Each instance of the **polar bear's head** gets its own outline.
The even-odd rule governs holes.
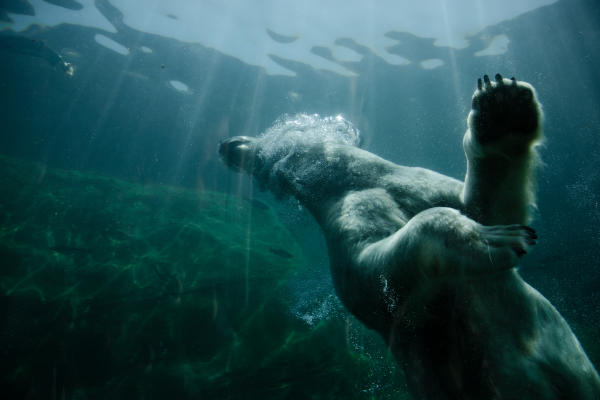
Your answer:
[[[256,137],[239,136],[228,139],[220,143],[219,152],[224,163],[232,169],[253,175],[262,190],[267,188],[277,195],[293,193],[298,196],[308,187],[322,180],[323,176],[334,172],[324,170],[325,155],[327,146],[343,145],[356,146],[360,143],[359,131],[348,121],[341,116],[323,117],[316,115],[298,114],[296,115],[284,115],[262,134]]]
[[[221,142],[219,148],[219,153],[227,165],[234,169],[251,173],[255,163],[260,162],[268,164],[273,164],[299,150],[320,143],[337,143],[357,146],[360,142],[360,135],[358,130],[348,121],[341,116],[323,117],[317,115],[297,114],[295,115],[285,115],[280,118],[268,129],[258,137],[236,136]]]

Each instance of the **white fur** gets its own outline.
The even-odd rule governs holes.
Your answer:
[[[535,206],[533,176],[537,158],[535,147],[541,140],[541,109],[531,85],[505,80],[487,81],[474,95],[474,108],[468,119],[469,128],[463,142],[468,161],[465,183],[425,169],[398,166],[329,135],[313,135],[307,140],[292,136],[281,137],[282,129],[276,129],[276,140],[267,134],[259,138],[237,138],[223,144],[220,151],[227,163],[253,173],[260,185],[297,197],[312,213],[322,228],[328,244],[333,279],[338,295],[349,310],[366,325],[380,333],[405,371],[411,390],[417,399],[600,399],[600,379],[566,322],[545,298],[522,280],[515,268],[537,238],[531,229],[524,226],[529,220],[531,208]],[[312,120],[310,132],[336,131],[330,120]],[[288,128],[305,117],[293,118],[279,125]],[[505,110],[506,114],[498,115],[497,109]]]

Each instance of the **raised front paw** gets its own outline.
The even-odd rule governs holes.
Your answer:
[[[515,78],[504,79],[500,74],[496,74],[494,83],[490,80],[488,76],[484,74],[483,81],[478,78],[477,89],[473,95],[472,110],[469,116],[469,126],[476,140],[483,146],[500,142],[507,138],[511,141],[511,146],[527,146],[540,137],[541,110],[532,86],[524,82],[518,82]]]

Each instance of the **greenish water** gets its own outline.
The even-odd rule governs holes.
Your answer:
[[[285,26],[259,26],[269,9],[254,9],[245,2],[236,2],[244,10],[226,10],[214,17],[216,30],[192,21],[206,35],[190,40],[177,36],[193,14],[176,13],[168,7],[186,2],[161,1],[165,8],[123,0],[6,0],[0,3],[0,381],[3,399],[408,399],[403,375],[379,336],[365,328],[340,305],[330,278],[327,249],[315,221],[292,199],[280,199],[259,190],[248,177],[231,172],[221,161],[216,150],[221,140],[236,135],[257,136],[284,114],[342,115],[360,131],[361,147],[398,164],[425,167],[462,180],[466,163],[461,144],[477,76],[499,73],[532,83],[543,106],[545,142],[540,151],[544,166],[538,173],[538,206],[532,224],[540,238],[520,266],[520,274],[554,304],[573,329],[595,366],[600,366],[600,122],[600,5],[597,0],[562,0],[492,24],[464,37],[464,47],[452,47],[429,36],[403,30],[380,33],[388,48],[372,48],[360,36],[345,38],[346,27],[379,31],[383,10],[378,8],[354,22],[331,26],[328,19],[349,12],[350,4],[333,16],[317,9],[318,27],[300,11],[291,19],[308,27],[305,32],[285,32]],[[489,1],[474,9],[461,9],[446,1],[448,29],[495,15]],[[150,9],[169,30],[148,21],[146,31],[139,24]],[[498,37],[505,52],[480,55]],[[202,2],[209,12],[236,1]],[[264,52],[265,66],[255,62],[251,49]],[[434,5],[414,21],[426,23],[425,14],[440,11]],[[74,66],[73,76],[60,66],[62,60]],[[402,65],[391,63],[396,55],[411,61]],[[245,17],[224,25],[219,17]],[[348,59],[335,52],[342,48],[353,53]],[[241,54],[229,51],[232,41]]]
[[[213,192],[200,192],[160,185],[140,185],[112,178],[48,168],[39,164],[1,157],[0,162],[0,202],[1,206],[0,255],[4,265],[0,279],[2,326],[2,379],[10,395],[32,398],[125,398],[369,398],[368,390],[376,380],[386,387],[378,392],[392,394],[398,389],[371,372],[388,368],[385,378],[394,381],[392,360],[371,360],[348,345],[346,320],[326,320],[310,328],[291,312],[287,291],[290,281],[305,262],[297,243],[267,205]]]

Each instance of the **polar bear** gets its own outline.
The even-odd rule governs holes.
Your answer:
[[[312,214],[325,234],[335,290],[343,303],[362,323],[380,333],[404,372],[415,399],[600,399],[600,378],[570,328],[554,307],[520,277],[515,267],[537,240],[536,232],[527,225],[535,203],[533,177],[537,161],[536,145],[542,140],[542,112],[532,85],[496,75],[492,82],[487,75],[478,80],[463,142],[468,166],[464,182],[421,168],[398,166],[355,146],[356,130],[341,117],[331,118],[301,115],[284,119],[259,137],[235,137],[220,143],[219,152],[227,166],[253,175],[259,185],[276,193],[294,195]]]

